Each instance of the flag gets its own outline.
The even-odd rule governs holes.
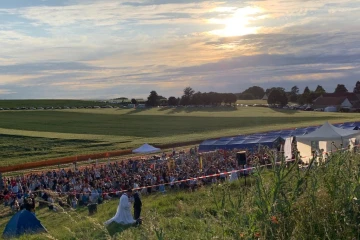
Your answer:
[[[168,169],[171,170],[172,168],[172,159],[169,159],[168,162]]]

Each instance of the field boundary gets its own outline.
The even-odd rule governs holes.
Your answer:
[[[124,149],[126,150],[113,151],[98,153],[66,157],[46,160],[26,163],[22,164],[0,167],[0,173],[5,173],[24,170],[39,168],[71,163],[88,161],[89,159],[93,160],[106,159],[104,158],[114,157],[125,156],[133,154],[131,149]],[[173,148],[180,147],[184,147],[196,144],[199,144],[205,140],[204,139],[198,140],[183,142],[174,143],[158,145],[153,143],[154,146],[163,150]],[[282,129],[280,130],[289,130],[297,128],[292,126],[292,128]],[[336,122],[335,124],[340,124],[344,122]],[[260,133],[264,133],[269,131],[257,132]],[[226,137],[235,137],[233,136],[223,136]],[[316,127],[314,126],[307,126],[310,127]],[[220,139],[218,138],[212,138],[215,139]],[[320,125],[315,125],[318,126]]]
[[[0,167],[0,172],[5,173],[24,170],[39,168],[71,163],[88,161],[89,159],[94,160],[103,159],[112,157],[116,157],[129,155],[133,154],[132,151],[134,149],[124,149],[126,150],[113,151],[98,153],[82,155],[51,159],[40,161],[26,163],[22,164]],[[159,145],[153,145],[156,147],[162,149],[166,149],[178,147],[182,147],[200,143],[204,140],[195,140],[197,141],[192,141],[176,143],[167,144]]]

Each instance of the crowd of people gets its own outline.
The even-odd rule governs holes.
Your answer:
[[[200,186],[227,180],[230,176],[229,172],[238,169],[236,158],[236,150],[230,151],[217,151],[199,154],[195,147],[188,151],[174,151],[170,154],[164,153],[160,156],[154,156],[147,158],[132,159],[110,162],[101,165],[95,164],[83,167],[72,166],[66,169],[61,169],[12,177],[3,178],[4,187],[0,194],[0,199],[5,206],[10,206],[15,212],[24,208],[35,212],[35,200],[41,205],[46,205],[52,210],[56,210],[56,205],[75,208],[93,203],[101,203],[112,198],[119,198],[122,193],[130,189],[143,194],[150,194],[156,191],[162,193],[174,189],[187,189],[193,191]],[[255,160],[264,163],[270,160],[265,150],[248,156],[248,166]],[[231,174],[231,178],[238,178],[239,172]],[[199,177],[214,175],[211,177],[199,178]]]

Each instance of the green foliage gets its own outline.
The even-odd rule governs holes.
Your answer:
[[[255,99],[254,95],[250,93],[243,93],[239,95],[239,99],[244,100],[251,100]]]
[[[353,92],[358,94],[359,92],[360,94],[360,81],[357,81],[355,86]]]
[[[171,106],[178,106],[179,103],[176,97],[172,96],[170,97],[169,97],[168,101],[168,105]]]
[[[288,99],[286,94],[285,91],[279,89],[275,89],[271,91],[268,97],[268,104],[278,104],[284,106],[288,103]]]
[[[241,95],[243,96],[242,99],[260,99],[264,96],[265,92],[264,89],[258,86],[253,86],[249,88],[244,91]],[[245,94],[249,95],[247,96],[251,96],[254,98],[245,98]]]
[[[348,91],[344,84],[338,84],[336,88],[334,93],[347,93]]]
[[[147,104],[150,106],[158,106],[159,104],[159,100],[160,100],[158,95],[156,91],[151,91],[147,101]]]

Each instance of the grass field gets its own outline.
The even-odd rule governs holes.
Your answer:
[[[114,215],[116,211],[118,199],[99,205],[97,214],[88,218],[86,208],[81,208],[75,211],[67,209],[54,212],[47,209],[37,210],[36,215],[47,229],[49,234],[29,236],[24,236],[20,239],[133,239],[156,240],[170,239],[174,240],[191,239],[319,239],[359,239],[360,233],[358,226],[360,211],[359,156],[348,153],[336,153],[326,165],[314,165],[307,170],[299,170],[297,163],[289,167],[284,163],[271,170],[258,169],[256,174],[249,179],[245,188],[243,179],[237,183],[216,185],[202,188],[193,193],[187,191],[171,192],[143,197],[143,225],[139,227],[123,227],[114,223],[105,229],[103,223]],[[0,231],[2,231],[12,214],[1,206]]]
[[[237,100],[237,102],[235,103],[240,104],[248,105],[259,104],[267,104],[267,101],[266,100],[256,99],[254,100]]]
[[[360,118],[360,114],[351,114],[312,112],[303,112],[251,107],[240,107],[236,108],[165,108],[143,109],[84,109],[41,111],[0,111],[0,135],[2,140],[0,144],[0,166],[10,165],[59,157],[118,150],[137,147],[144,143],[160,145],[162,144],[177,143],[250,133],[279,129],[283,129],[321,124],[327,120],[334,122],[356,121]]]
[[[40,107],[46,108],[44,107],[65,107],[63,106],[72,107],[78,107],[83,106],[81,107],[94,106],[99,106],[108,105],[108,103],[101,102],[97,101],[85,100],[51,100],[45,99],[43,100],[0,100],[0,108],[19,108],[24,107],[28,108],[33,107],[35,108]]]

